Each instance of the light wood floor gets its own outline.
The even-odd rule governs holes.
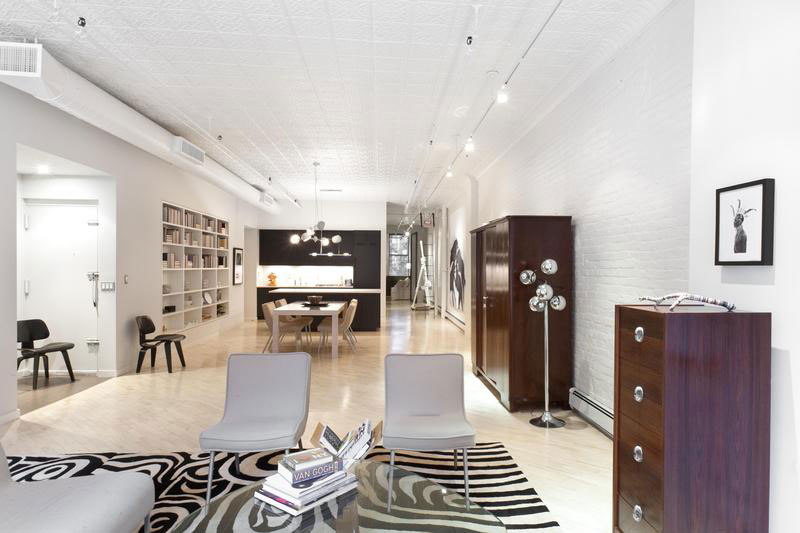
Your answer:
[[[225,390],[225,364],[228,353],[260,351],[265,341],[264,323],[247,322],[185,347],[188,368],[167,374],[161,353],[155,369],[111,379],[23,415],[19,420],[0,428],[0,438],[8,454],[46,454],[112,451],[143,452],[198,450],[198,433],[221,417]],[[612,444],[609,439],[574,415],[565,413],[569,425],[561,430],[542,430],[528,425],[529,413],[509,414],[467,369],[465,387],[468,418],[477,429],[479,442],[502,441],[567,533],[608,532],[611,528],[611,478]],[[451,324],[425,312],[412,312],[405,306],[389,306],[387,325],[380,333],[359,333],[358,353],[353,354],[343,342],[338,360],[332,360],[329,352],[318,357],[314,346],[310,411],[306,442],[317,421],[325,421],[343,433],[367,417],[377,422],[384,415],[383,358],[387,352],[460,352],[469,364],[469,339]],[[293,341],[285,343],[284,350],[293,349]]]

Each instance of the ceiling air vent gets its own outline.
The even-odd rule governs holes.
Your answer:
[[[42,44],[7,42],[0,42],[0,75],[12,76],[35,77],[41,76],[42,66]]]
[[[180,136],[175,136],[173,143],[173,151],[197,164],[204,165],[205,157],[205,153],[202,149]]]

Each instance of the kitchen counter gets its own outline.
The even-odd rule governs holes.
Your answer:
[[[327,294],[380,294],[382,289],[362,289],[349,287],[331,288],[322,288],[312,287],[310,288],[277,288],[271,291],[271,294],[277,294],[296,293],[305,294],[318,294],[322,295]]]

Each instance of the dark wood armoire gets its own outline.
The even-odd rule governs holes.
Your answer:
[[[506,216],[483,225],[471,231],[471,314],[471,334],[473,371],[509,411],[544,405],[544,313],[531,311],[528,302],[535,293],[536,284],[525,286],[519,280],[520,273],[527,269],[535,270],[538,276],[554,287],[555,293],[566,297],[567,307],[562,311],[550,310],[550,400],[552,404],[567,406],[573,373],[573,245],[571,216]],[[540,265],[544,259],[555,259],[559,265],[556,275],[541,277]]]
[[[613,524],[615,533],[697,533],[714,532],[737,533],[768,532],[769,526],[771,315],[767,313],[730,312],[709,306],[681,306],[670,312],[667,306],[616,306]]]

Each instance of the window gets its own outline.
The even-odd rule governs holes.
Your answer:
[[[389,239],[389,276],[406,276],[410,275],[409,238],[403,234],[390,234]]]

